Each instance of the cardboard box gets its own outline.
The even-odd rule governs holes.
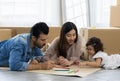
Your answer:
[[[0,41],[2,41],[8,39],[12,37],[12,29],[0,29]]]
[[[12,36],[14,36],[18,34],[25,33],[29,33],[31,27],[0,27],[0,30],[3,29],[7,28],[5,29],[11,29],[12,33]],[[50,43],[51,43],[54,38],[60,35],[60,33],[61,27],[49,27],[49,37],[47,42]]]
[[[120,6],[111,6],[110,13],[110,26],[113,27],[120,27]]]
[[[51,43],[54,39],[56,37],[60,36],[61,27],[50,27],[49,34],[48,43]]]
[[[117,0],[117,6],[120,6],[120,0]]]
[[[109,54],[111,54],[120,53],[120,36],[119,38],[120,32],[120,28],[116,29],[118,28],[112,29],[114,28],[108,29],[89,29],[84,28],[80,29],[80,35],[82,36],[83,42],[82,48],[86,48],[86,46],[85,45],[88,39],[88,38],[93,37],[99,37],[101,40],[104,46],[104,51],[108,53]]]

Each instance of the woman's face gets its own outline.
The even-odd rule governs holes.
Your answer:
[[[89,47],[88,45],[86,49],[88,54],[93,55],[95,54],[95,51],[93,46],[91,45],[89,45]]]
[[[74,42],[76,38],[76,31],[73,29],[67,33],[66,34],[65,36],[68,43],[70,45],[74,44]]]

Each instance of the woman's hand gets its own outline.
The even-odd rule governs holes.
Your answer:
[[[79,60],[75,60],[74,63],[75,65],[79,65],[80,63],[80,61]]]
[[[62,56],[61,55],[58,59],[58,63],[63,66],[70,66],[73,62],[68,60]]]

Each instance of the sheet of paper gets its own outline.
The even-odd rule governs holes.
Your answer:
[[[34,70],[28,72],[33,72],[45,74],[53,74],[58,75],[69,76],[73,76],[84,77],[93,73],[100,70],[102,68],[98,68],[84,67],[73,66],[69,67],[71,69],[67,70],[65,69],[64,71],[63,68],[54,68],[51,70]],[[56,71],[56,69],[57,69],[57,70]]]
[[[97,68],[87,67],[81,67],[75,66],[67,67],[67,68],[59,66],[60,67],[56,67],[50,70],[36,70],[26,71],[28,72],[32,72],[46,74],[51,74],[58,75],[67,76],[71,76],[84,77],[89,75],[97,71],[101,70],[101,68]],[[9,70],[9,67],[0,67],[0,70]]]

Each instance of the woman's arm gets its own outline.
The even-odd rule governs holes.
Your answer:
[[[45,60],[56,60],[58,52],[58,46],[59,38],[57,38],[59,37],[55,38],[47,49],[43,58]]]

